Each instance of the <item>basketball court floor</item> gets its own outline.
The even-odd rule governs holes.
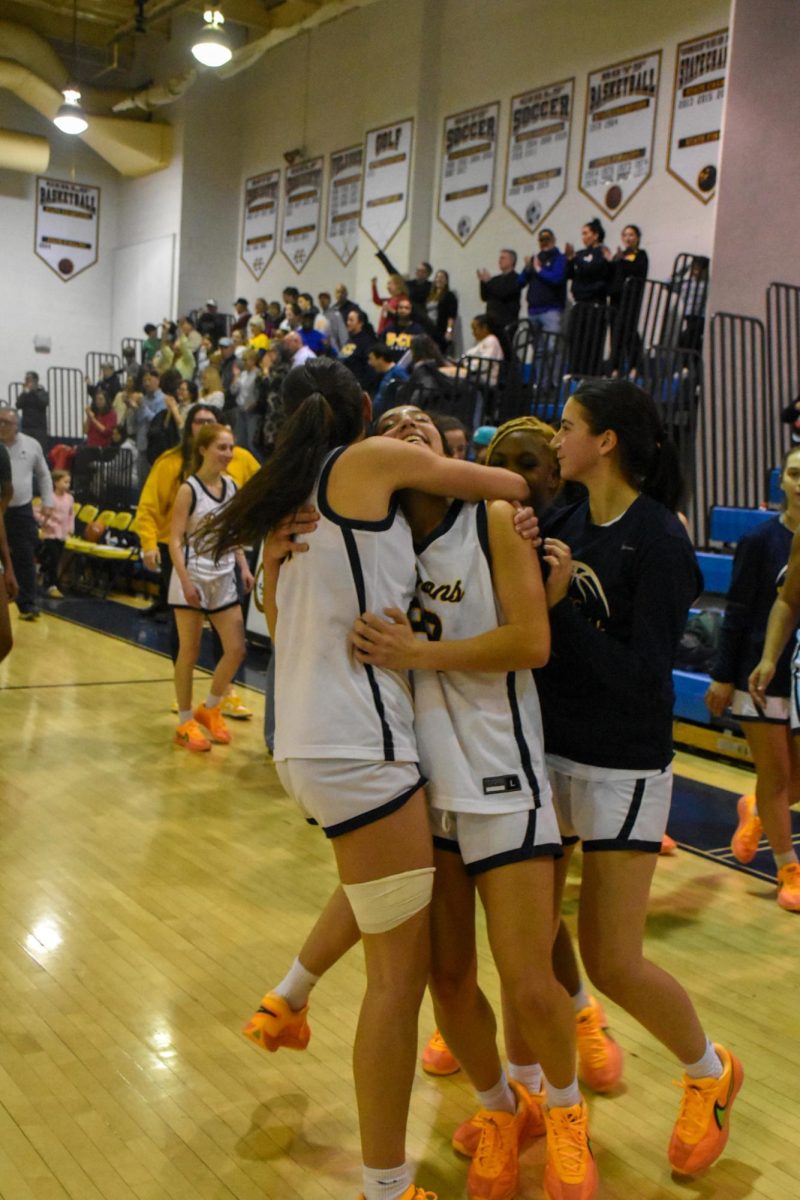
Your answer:
[[[239,1032],[267,986],[282,977],[335,881],[332,857],[322,835],[306,826],[282,792],[262,741],[264,651],[251,651],[240,690],[256,711],[252,722],[231,723],[233,744],[196,756],[172,746],[172,681],[164,630],[115,602],[67,601],[52,606],[37,623],[14,623],[16,646],[0,673],[0,1199],[26,1200],[355,1200],[361,1180],[349,1054],[364,980],[358,949],[316,987],[308,1051],[263,1054]],[[656,1042],[612,1004],[606,1009],[627,1057],[624,1081],[612,1096],[590,1096],[593,1139],[606,1200],[800,1197],[800,1009],[799,920],[776,907],[766,851],[746,871],[734,866],[728,851],[738,794],[753,787],[751,772],[680,754],[670,831],[682,845],[676,856],[658,861],[648,930],[648,953],[690,987],[708,1031],[740,1055],[746,1072],[725,1157],[703,1177],[689,1182],[671,1178],[665,1152],[679,1099],[676,1066]],[[412,1103],[408,1145],[421,1182],[444,1200],[465,1196],[466,1166],[448,1147],[451,1131],[475,1106],[461,1074],[439,1082],[418,1072]],[[544,1146],[536,1143],[522,1156],[521,1198],[540,1200]],[[481,929],[481,974],[486,993],[496,1001],[497,985]],[[567,919],[574,924],[579,862],[568,892]],[[433,1026],[427,998],[420,1022],[421,1045]]]

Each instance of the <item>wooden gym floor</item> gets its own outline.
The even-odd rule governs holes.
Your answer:
[[[195,757],[171,746],[171,672],[168,658],[45,614],[37,623],[15,624],[16,646],[0,673],[0,1198],[15,1200],[354,1200],[361,1183],[349,1053],[364,976],[355,950],[315,989],[311,1043],[306,1053],[263,1054],[238,1033],[264,990],[283,975],[335,879],[325,838],[304,824],[282,793],[261,740],[262,697],[253,691],[254,721],[232,724],[233,744]],[[675,1065],[654,1041],[614,1006],[607,1006],[614,1031],[626,1051],[625,1083],[613,1097],[591,1097],[593,1138],[606,1200],[800,1196],[798,944],[800,921],[778,909],[768,882],[684,851],[658,864],[649,927],[649,953],[689,985],[708,1030],[739,1053],[747,1073],[726,1155],[704,1178],[686,1183],[671,1179],[665,1153],[678,1098]],[[408,1144],[421,1182],[445,1200],[465,1195],[465,1165],[449,1150],[449,1133],[475,1106],[462,1076],[435,1082],[419,1072],[413,1097]],[[678,771],[713,785],[732,807],[753,776],[679,756]],[[524,1154],[520,1197],[541,1197],[542,1144]],[[482,976],[492,1000],[498,988],[482,939]],[[427,999],[420,1023],[421,1040],[433,1027]],[[566,915],[573,920],[576,888],[573,882]]]

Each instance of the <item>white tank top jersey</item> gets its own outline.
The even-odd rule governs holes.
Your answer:
[[[219,498],[215,497],[196,476],[192,475],[187,480],[193,494],[192,503],[184,537],[184,560],[190,577],[203,581],[217,580],[235,570],[235,553],[230,551],[220,557],[218,561],[208,552],[204,553],[198,549],[195,536],[202,523],[215,515],[231,500],[237,489],[234,480],[226,475],[221,476],[222,493]]]
[[[422,772],[428,779],[427,798],[433,808],[476,813],[501,813],[537,808],[551,794],[544,761],[541,714],[532,670],[507,672],[414,671],[416,726]],[[466,639],[496,628],[503,620],[492,585],[486,505],[453,502],[442,523],[417,547],[418,584],[412,623],[432,640]]]
[[[362,665],[351,655],[348,639],[354,621],[364,610],[382,614],[385,607],[409,608],[415,587],[415,561],[410,529],[394,498],[387,517],[379,521],[355,521],[333,512],[326,497],[331,468],[347,447],[340,447],[327,456],[310,501],[321,514],[307,553],[294,556],[281,566],[277,587],[275,759],[306,758],[342,758],[365,761],[417,761],[411,692],[407,673]]]

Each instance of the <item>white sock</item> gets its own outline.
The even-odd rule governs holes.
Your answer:
[[[577,992],[571,997],[573,1008],[576,1013],[589,1006],[590,1000],[589,996],[585,989],[583,981],[581,981]]]
[[[412,1184],[411,1171],[407,1163],[393,1168],[379,1169],[362,1166],[363,1190],[364,1200],[399,1200]]]
[[[723,1065],[712,1043],[707,1039],[705,1054],[697,1062],[690,1064],[682,1064],[685,1074],[691,1078],[721,1078],[724,1069]]]
[[[204,703],[206,708],[210,709],[216,707],[221,703],[222,697],[209,693]]]
[[[179,725],[181,725],[193,718],[193,711],[191,708],[187,710],[179,710],[178,716],[179,718]]]
[[[582,1098],[576,1076],[567,1088],[557,1088],[550,1084],[546,1079],[544,1080],[547,1097],[547,1108],[564,1107],[571,1107],[581,1103]]]
[[[272,991],[283,997],[294,1011],[298,1011],[306,1006],[311,991],[318,981],[320,977],[313,974],[304,967],[298,958],[296,958],[284,979]]]
[[[538,1063],[532,1064],[517,1064],[508,1062],[508,1074],[510,1078],[521,1084],[531,1095],[538,1094],[542,1089],[542,1068]]]
[[[498,1111],[507,1112],[513,1115],[516,1110],[516,1097],[509,1085],[505,1071],[501,1071],[501,1075],[496,1085],[487,1091],[476,1091],[481,1107],[490,1111]]]
[[[779,870],[785,866],[798,862],[798,854],[793,850],[791,850],[782,854],[775,854],[774,858],[776,866]]]

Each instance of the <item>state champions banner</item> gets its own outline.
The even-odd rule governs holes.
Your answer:
[[[331,153],[330,158],[326,240],[342,263],[347,265],[358,247],[359,235],[359,221],[361,213],[363,169],[363,146],[359,145]]]
[[[246,179],[244,190],[242,235],[240,257],[256,280],[260,280],[275,253],[279,202],[280,170],[275,170]]]
[[[537,88],[512,97],[504,197],[504,205],[531,231],[543,222],[566,192],[568,159],[574,104],[574,78]]]
[[[610,218],[614,218],[651,176],[656,109],[660,77],[661,51],[656,51],[603,68],[588,75],[583,145],[579,188]]]
[[[500,103],[498,101],[445,118],[440,178],[438,218],[462,245],[467,242],[493,206],[495,167],[497,152]]]
[[[719,153],[728,61],[729,31],[724,29],[680,44],[677,49],[671,124],[667,165],[667,170],[705,204],[716,195]]]
[[[67,282],[96,263],[98,258],[100,189],[95,186],[37,176],[34,252],[61,280]]]
[[[385,249],[406,219],[413,141],[413,117],[368,131],[365,140],[364,169],[360,226],[380,249]]]
[[[318,157],[287,167],[285,174],[285,197],[281,241],[281,250],[297,272],[301,272],[318,244],[321,213],[324,158]]]

